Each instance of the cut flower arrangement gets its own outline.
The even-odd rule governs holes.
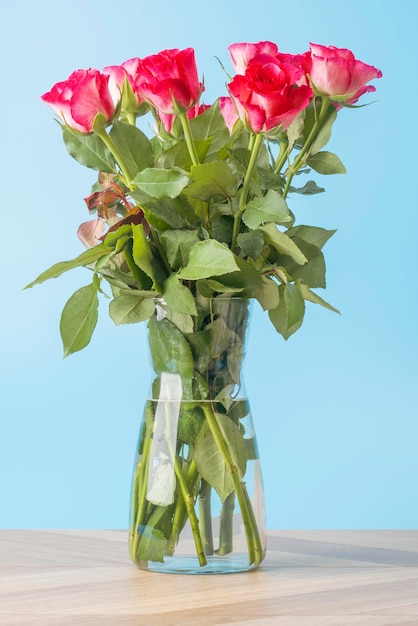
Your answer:
[[[182,408],[176,418],[175,439],[159,457],[169,461],[173,476],[164,482],[164,462],[154,468],[150,450],[157,410],[152,403],[147,407],[134,478],[131,518],[131,556],[137,563],[162,562],[174,554],[186,521],[190,524],[199,566],[205,566],[212,554],[227,555],[233,551],[231,528],[235,503],[239,508],[245,532],[249,568],[260,564],[265,550],[262,534],[245,482],[246,465],[257,456],[251,433],[245,427],[248,405],[239,401],[240,373],[249,300],[257,300],[278,332],[287,340],[302,325],[306,300],[337,312],[315,289],[325,288],[325,264],[322,248],[335,231],[298,223],[287,202],[292,195],[324,192],[308,175],[313,171],[322,175],[345,173],[344,165],[334,153],[324,150],[339,112],[349,114],[361,96],[375,88],[367,83],[381,76],[381,71],[356,59],[350,50],[311,44],[309,51],[297,55],[281,53],[274,42],[237,43],[228,47],[235,76],[228,76],[226,93],[211,105],[202,103],[204,86],[199,77],[193,49],[172,49],[99,70],[77,70],[41,97],[57,114],[68,153],[83,165],[99,172],[97,181],[85,202],[93,218],[81,224],[77,234],[87,249],[73,260],[56,263],[28,286],[35,285],[77,267],[88,267],[93,280],[75,292],[63,309],[60,326],[65,357],[87,346],[97,323],[99,296],[109,299],[109,314],[116,325],[148,321],[150,349],[155,376],[151,397],[162,400],[165,388],[177,389]],[[215,551],[208,522],[212,490],[218,494],[222,509],[219,547]],[[139,127],[137,119],[151,115],[153,130],[147,134]],[[245,303],[230,316],[222,313],[225,301]],[[160,477],[147,492],[147,480],[155,468]],[[167,386],[167,376],[174,376],[174,387]],[[199,495],[202,509],[194,510]]]

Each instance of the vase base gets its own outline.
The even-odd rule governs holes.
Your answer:
[[[247,572],[256,569],[259,565],[248,563],[248,554],[236,555],[236,553],[233,557],[229,556],[223,558],[218,556],[207,557],[207,565],[200,566],[197,558],[193,556],[186,556],[166,557],[164,563],[156,562],[142,562],[136,563],[140,569],[154,572],[172,574],[200,575],[213,574],[227,574],[243,572]]]

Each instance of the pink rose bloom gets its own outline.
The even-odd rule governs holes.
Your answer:
[[[310,43],[312,65],[310,74],[315,90],[321,94],[326,95],[339,102],[355,103],[363,93],[375,91],[375,87],[366,84],[371,80],[383,76],[381,71],[356,59],[350,50],[331,46],[327,47]]]
[[[203,85],[199,81],[193,48],[182,50],[175,49],[165,50],[157,54],[141,59],[138,65],[135,80],[135,89],[162,114],[173,114],[190,109],[198,100],[203,90]]]
[[[277,52],[276,59],[281,63],[295,67],[298,71],[298,76],[296,84],[299,86],[302,85],[309,85],[308,75],[310,75],[312,63],[311,60],[311,53],[307,52],[300,54],[293,55],[293,54]]]
[[[176,115],[172,114],[167,114],[158,112],[158,116],[165,130],[169,133],[171,133],[175,119],[176,119]],[[200,115],[210,107],[210,105],[202,104],[197,103],[190,108],[187,112],[187,116],[189,120],[190,120]]]
[[[259,54],[251,59],[248,64],[245,75],[236,75],[228,86],[231,95],[236,105],[239,116],[254,133],[266,132],[280,125],[284,130],[291,124],[301,110],[307,107],[313,95],[312,89],[307,85],[298,86],[303,80],[304,73],[297,63],[294,65],[288,62],[282,62],[274,56]]]
[[[75,70],[67,80],[55,84],[50,91],[41,96],[42,100],[48,104],[64,123],[73,129],[85,134],[93,132],[94,122],[99,113],[107,123],[113,118],[116,105],[113,99],[108,86],[109,78],[97,70],[90,69],[88,70]]]
[[[109,88],[114,99],[118,102],[121,98],[124,81],[127,80],[135,97],[138,108],[144,101],[142,94],[136,89],[137,70],[140,63],[140,58],[133,58],[124,62],[119,66],[108,66],[103,69],[103,73],[109,76]]]
[[[239,43],[233,44],[228,47],[234,69],[237,74],[245,74],[246,69],[250,60],[254,57],[260,54],[267,54],[274,57],[278,52],[278,48],[276,44],[266,41],[267,42],[249,43]]]
[[[226,125],[231,134],[237,121],[240,119],[237,110],[236,106],[234,102],[230,97],[226,97],[222,96],[220,99],[220,110],[223,117]]]

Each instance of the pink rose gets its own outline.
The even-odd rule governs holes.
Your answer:
[[[113,117],[115,112],[116,104],[113,99],[108,86],[109,78],[97,70],[91,69],[87,70],[75,70],[67,80],[55,84],[50,91],[41,96],[42,100],[48,104],[64,123],[73,129],[83,133],[92,133],[97,115],[103,116],[101,122],[108,123]]]
[[[176,115],[172,114],[167,114],[158,112],[158,116],[164,128],[167,132],[171,133],[175,119],[176,119]],[[189,120],[190,120],[200,115],[210,107],[210,105],[202,104],[197,103],[190,108],[187,112],[187,116]]]
[[[138,109],[144,103],[144,99],[141,93],[136,89],[137,69],[140,62],[140,58],[133,58],[126,61],[119,66],[108,66],[103,69],[103,73],[109,76],[109,88],[113,98],[117,98],[119,101],[123,92],[123,86],[126,80],[127,80],[135,99],[135,104]]]
[[[234,69],[237,74],[245,74],[246,69],[250,60],[259,54],[267,54],[274,57],[278,52],[278,48],[276,44],[266,41],[267,42],[249,43],[239,43],[233,44],[228,47]]]
[[[339,102],[355,103],[363,93],[375,91],[375,87],[366,84],[371,80],[383,76],[381,71],[356,59],[350,50],[331,46],[327,47],[310,43],[312,65],[310,75],[315,90],[321,94],[326,95]]]
[[[254,133],[266,132],[280,125],[284,130],[291,124],[301,110],[307,107],[313,95],[312,89],[307,85],[302,84],[304,76],[303,70],[298,63],[282,62],[275,56],[260,53],[249,61],[244,75],[236,75],[228,86],[231,95],[236,105],[239,116]]]
[[[193,48],[182,50],[175,49],[163,51],[155,55],[143,58],[138,64],[135,85],[136,90],[161,113],[172,114],[185,111],[192,107],[198,100],[204,86],[199,81]]]
[[[297,74],[296,82],[297,86],[309,84],[308,75],[310,75],[312,62],[311,61],[311,56],[310,52],[306,52],[302,54],[298,54],[294,55],[293,54],[277,52],[276,59],[282,63],[288,65],[292,66],[297,69],[298,73]]]
[[[233,100],[229,97],[225,97],[221,96],[220,99],[220,110],[226,124],[231,134],[236,123],[239,119],[239,117],[236,106]]]

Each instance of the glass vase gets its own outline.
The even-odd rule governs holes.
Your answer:
[[[172,311],[162,300],[156,302],[155,312],[148,322],[149,351],[154,377],[149,398],[145,403],[133,473],[130,524],[130,554],[133,561],[142,569],[158,572],[177,573],[228,573],[252,570],[260,564],[265,554],[265,521],[263,488],[259,456],[252,417],[242,378],[242,372],[251,301],[241,298],[210,298],[196,297],[196,316]]]

